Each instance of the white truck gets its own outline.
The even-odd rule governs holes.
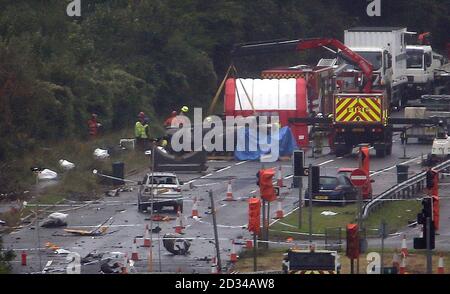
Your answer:
[[[373,84],[374,88],[385,89],[391,106],[400,108],[404,106],[407,100],[406,91],[408,80],[406,74],[406,61],[407,57],[406,52],[405,34],[408,34],[406,27],[356,27],[344,31],[344,41],[345,45],[371,63],[373,66],[374,79]]]
[[[406,72],[408,80],[408,91],[407,91],[409,99],[418,99],[422,95],[431,94],[440,94],[435,79],[438,70],[444,65],[445,61],[443,56],[438,54],[432,50],[432,47],[428,45],[406,45],[407,59],[407,68]]]

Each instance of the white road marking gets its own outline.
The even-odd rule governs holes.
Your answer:
[[[370,176],[374,176],[385,172],[393,169],[396,168],[397,165],[396,165],[389,167],[376,172],[371,173]],[[420,156],[417,157],[404,162],[400,163],[400,165],[406,164],[416,160],[422,157]]]
[[[335,161],[333,160],[329,160],[327,161],[326,161],[322,163],[318,164],[318,166],[321,166]]]
[[[202,179],[210,176],[214,174],[210,173],[201,177],[200,178]]]
[[[231,168],[231,166],[226,166],[228,167],[225,167],[216,171],[216,173],[217,173],[227,170]]]
[[[234,164],[236,165],[234,166],[237,166],[245,163],[249,161],[242,161]]]
[[[289,176],[284,177],[284,179],[288,179],[293,178],[293,175],[289,175]]]

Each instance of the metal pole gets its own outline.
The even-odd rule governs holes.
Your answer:
[[[299,206],[298,221],[298,228],[301,229],[302,225],[302,212],[303,196],[302,192],[303,184],[303,179],[302,177],[298,177],[298,181],[299,195],[299,201],[298,208]]]
[[[312,188],[312,164],[309,164],[308,182],[309,200],[309,240],[311,244],[312,242],[312,207],[313,203],[312,199],[313,195]]]
[[[266,202],[263,198],[262,203],[262,219],[263,223],[262,228],[263,226],[262,233],[262,240],[266,241],[266,236],[265,238],[266,232]],[[265,249],[266,244],[264,241],[261,247],[264,247]]]
[[[359,245],[361,240],[361,236],[359,233],[360,232],[362,232],[362,194],[362,187],[358,187],[357,189],[358,193],[358,208],[357,206],[358,212],[357,211],[358,217],[358,228],[359,232],[358,232],[359,243]],[[357,269],[356,270],[357,274],[359,274],[359,256],[358,256],[356,264]]]
[[[153,142],[152,151],[152,157],[151,176],[150,180],[151,184],[150,186],[151,202],[150,225],[150,235],[149,262],[149,272],[153,272],[153,222],[154,202],[153,184],[154,182],[154,168],[155,146],[155,142]],[[160,242],[159,238],[158,237],[158,242]]]
[[[428,217],[426,219],[426,226],[427,230],[426,237],[427,257],[427,274],[432,274],[432,259],[431,240],[431,219],[432,218]]]
[[[258,271],[257,270],[257,235],[255,231],[253,234],[253,253],[254,257],[253,260],[253,264],[254,272]]]
[[[270,202],[267,202],[267,207],[266,224],[266,247],[268,250],[269,246],[269,232],[270,216]]]
[[[215,239],[216,255],[217,262],[218,272],[221,272],[222,270],[221,260],[220,255],[220,251],[218,233],[217,229],[216,214],[215,207],[212,190],[211,191],[210,189],[209,194],[211,205],[211,214],[213,219],[214,237]]]
[[[386,222],[383,220],[381,224],[381,262],[380,273],[383,274],[384,266],[384,246],[385,246],[384,242],[386,235]]]

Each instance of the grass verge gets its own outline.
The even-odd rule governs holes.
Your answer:
[[[403,201],[394,201],[386,202],[381,209],[374,212],[366,219],[364,223],[367,230],[368,236],[376,235],[382,221],[384,220],[388,225],[389,232],[393,233],[406,226],[412,221],[415,221],[417,214],[421,208],[420,202],[415,200],[407,200]],[[357,219],[357,207],[355,203],[344,207],[328,206],[313,206],[312,211],[312,230],[313,234],[325,234],[326,229],[335,229],[340,228],[345,232],[346,225],[350,223],[355,223]],[[271,226],[271,235],[280,237],[289,236],[295,237],[296,233],[309,234],[309,208],[307,207],[302,210],[302,228],[298,230],[298,210],[292,213],[283,219],[277,222]],[[323,215],[324,211],[330,211],[338,214],[334,215]]]

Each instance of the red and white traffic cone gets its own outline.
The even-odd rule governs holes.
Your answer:
[[[179,210],[178,209],[177,215],[175,229],[175,233],[179,234],[183,234],[183,228],[181,211]]]
[[[211,272],[211,274],[218,274],[216,259],[216,257],[212,257]]]
[[[230,261],[233,263],[237,262],[238,258],[236,251],[235,244],[234,240],[232,240],[232,248],[230,257]]]
[[[26,251],[22,251],[21,256],[21,264],[22,266],[26,266],[27,264],[27,255]]]
[[[275,219],[280,219],[284,218],[284,213],[282,207],[281,201],[278,200],[278,205],[276,213]]]
[[[445,273],[444,266],[444,260],[442,252],[439,256],[438,266],[437,273],[439,274],[443,274]]]
[[[253,240],[246,240],[246,243],[245,248],[248,249],[252,249],[253,247]]]
[[[392,266],[397,269],[398,272],[399,270],[400,265],[399,256],[396,248],[393,255],[393,257]]]
[[[399,270],[399,274],[406,274],[406,256],[403,254],[402,253],[402,258]]]
[[[197,199],[198,198],[194,197],[194,200],[192,208],[192,212],[191,217],[194,218],[199,218],[198,207]]]
[[[283,187],[283,181],[282,172],[282,168],[280,165],[277,172],[277,186],[279,187]]]
[[[406,235],[403,235],[401,250],[401,252],[406,258],[408,255],[408,250],[406,242]]]
[[[151,242],[149,234],[149,229],[147,224],[145,229],[144,236],[144,241],[143,246],[146,247],[151,247]]]
[[[231,180],[229,180],[227,188],[226,198],[225,201],[235,201],[235,199],[233,197],[232,187]]]
[[[134,238],[132,247],[132,251],[131,260],[136,261],[138,261],[139,260],[138,255],[137,249],[136,238]]]

